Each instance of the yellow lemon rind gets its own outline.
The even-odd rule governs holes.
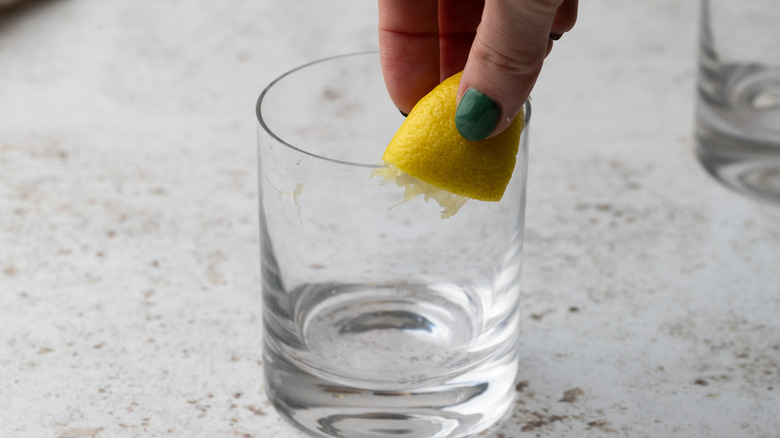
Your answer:
[[[456,93],[461,73],[447,79],[422,99],[411,111],[388,145],[383,156],[384,161],[393,165],[412,176],[426,183],[455,194],[482,201],[500,201],[513,174],[521,135],[524,127],[524,116],[521,112],[505,131],[494,137],[479,141],[468,141],[458,133],[454,120]]]

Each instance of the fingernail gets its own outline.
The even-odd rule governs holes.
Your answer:
[[[399,111],[403,117],[407,117],[408,115],[409,114],[404,112],[400,110]]]
[[[499,120],[501,110],[498,104],[486,95],[472,88],[466,91],[461,100],[456,111],[455,120],[456,127],[461,135],[468,140],[475,141],[481,140],[489,136],[495,128]]]
[[[549,39],[555,41],[559,40],[563,35],[564,34],[554,33],[550,33],[549,35]]]

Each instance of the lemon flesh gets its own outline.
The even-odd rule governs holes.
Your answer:
[[[385,166],[375,169],[372,173],[372,177],[382,177],[380,184],[394,183],[399,187],[404,189],[404,198],[397,204],[391,208],[410,201],[420,195],[423,195],[426,202],[432,199],[437,202],[442,209],[441,214],[442,219],[448,218],[456,214],[469,198],[455,194],[431,185],[413,177],[391,164],[386,163]]]
[[[519,147],[520,136],[524,127],[524,117],[522,111],[506,130],[496,136],[478,141],[470,141],[460,135],[455,125],[456,95],[462,72],[445,80],[417,103],[389,143],[382,158],[384,162],[391,165],[425,184],[452,194],[483,201],[500,201],[512,176]],[[421,190],[428,190],[425,185]]]

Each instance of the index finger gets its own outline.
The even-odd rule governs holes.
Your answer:
[[[394,103],[401,111],[408,113],[419,99],[439,83],[439,39],[438,16],[438,0],[379,0],[379,44],[381,63],[387,90]]]

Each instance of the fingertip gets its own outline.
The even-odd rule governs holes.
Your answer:
[[[552,23],[551,28],[551,33],[562,35],[567,32],[571,31],[576,23],[578,14],[578,0],[564,0],[557,10]]]
[[[501,115],[501,107],[496,101],[487,95],[473,88],[469,88],[463,95],[458,103],[455,118],[455,124],[458,131],[466,140],[477,141],[482,140],[490,136],[494,131],[499,123]]]
[[[499,72],[487,69],[481,63],[471,63],[466,66],[459,86],[457,102],[456,119],[456,126],[463,137],[472,140],[494,137],[504,131],[520,113],[538,74],[538,69],[529,74],[517,75],[509,74],[505,71]],[[479,98],[478,105],[473,102],[477,96],[485,96]]]

